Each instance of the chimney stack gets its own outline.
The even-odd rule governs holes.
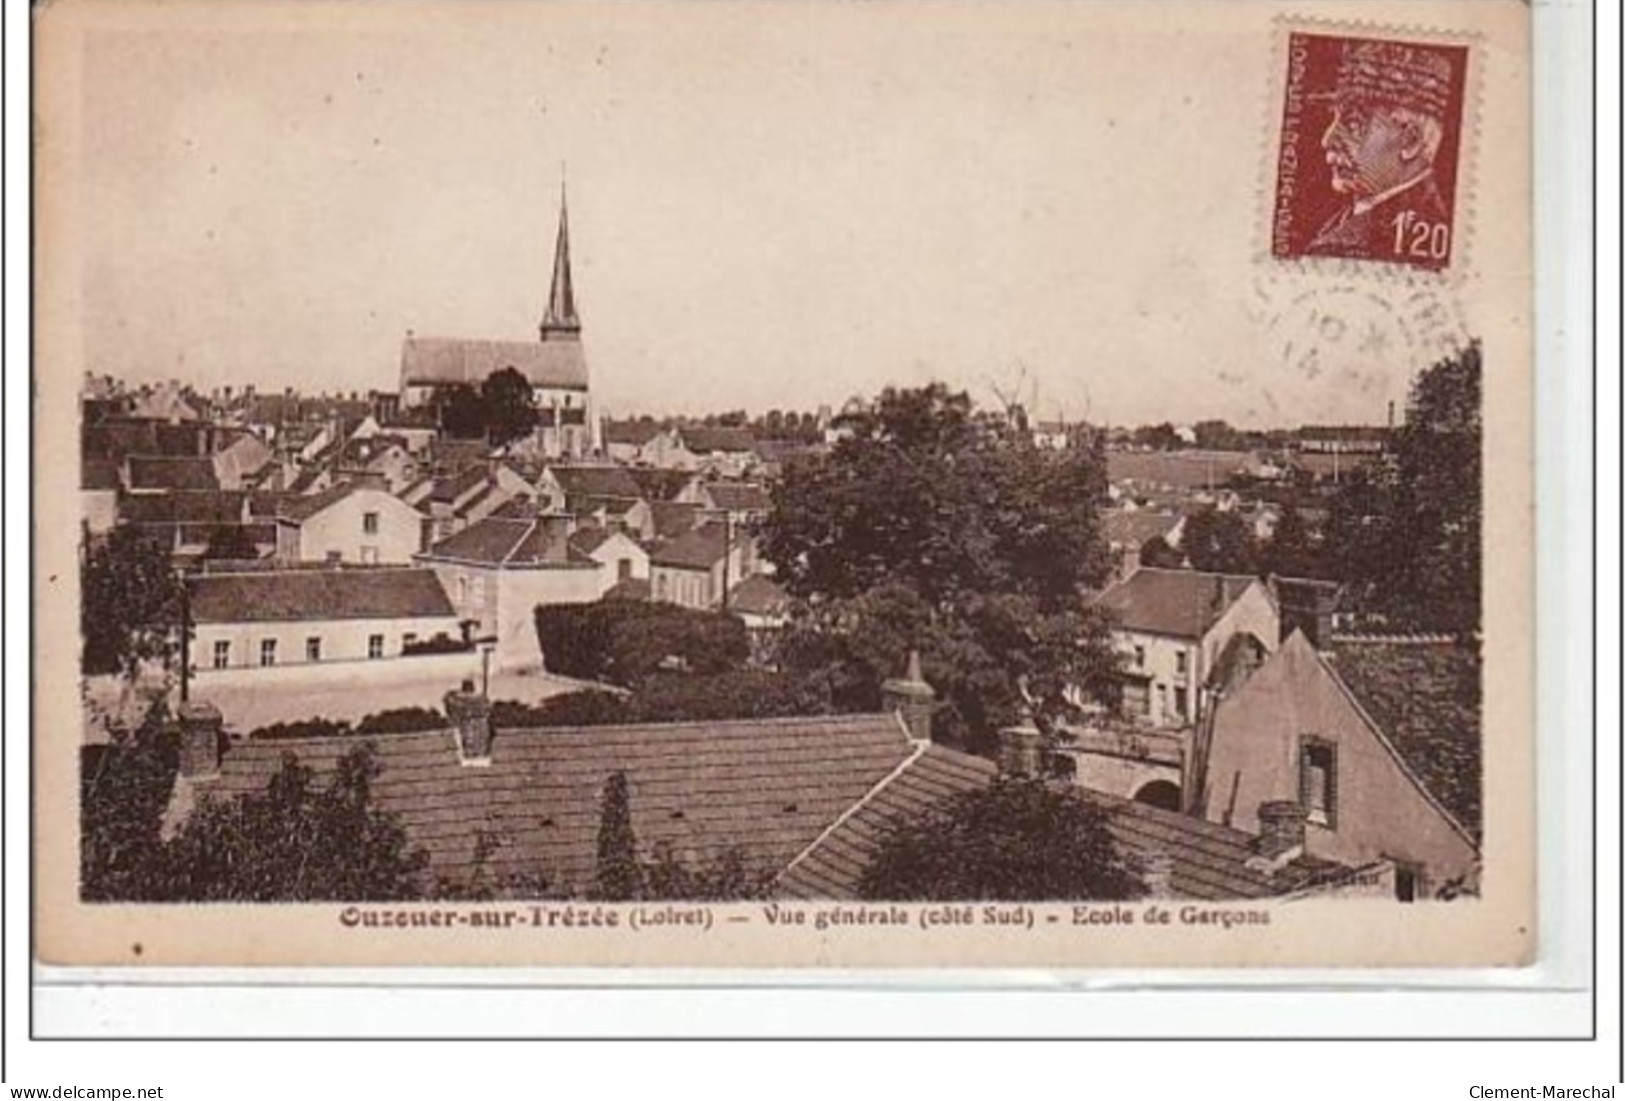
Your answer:
[[[200,701],[189,701],[179,705],[178,710],[181,737],[179,773],[190,780],[218,775],[221,760],[220,745],[223,717],[220,709],[211,703]]]
[[[1172,885],[1173,859],[1168,853],[1159,851],[1149,854],[1144,858],[1141,875],[1149,898],[1166,899],[1174,897]]]
[[[1258,808],[1259,833],[1258,848],[1261,854],[1273,859],[1292,853],[1301,852],[1305,844],[1307,811],[1297,801],[1283,800],[1264,801]]]
[[[491,708],[489,700],[475,691],[473,680],[464,679],[460,690],[448,692],[444,698],[445,711],[453,727],[461,760],[464,765],[489,765],[492,739]]]
[[[923,679],[918,651],[911,651],[905,676],[886,680],[881,687],[883,710],[897,713],[905,725],[910,739],[916,741],[930,741],[931,719],[936,707],[936,693]]]
[[[1002,729],[999,733],[998,758],[1001,773],[1009,777],[1025,779],[1037,778],[1042,774],[1043,736],[1028,712],[1024,713],[1018,725]]]

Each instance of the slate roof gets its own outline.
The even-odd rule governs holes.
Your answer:
[[[603,785],[617,770],[627,775],[633,831],[645,860],[664,841],[681,858],[698,865],[738,848],[752,872],[768,878],[785,866],[913,752],[894,715],[854,715],[673,724],[495,730],[489,766],[463,766],[449,732],[376,736],[372,740],[382,770],[370,789],[377,806],[398,816],[410,843],[429,851],[429,875],[467,873],[481,839],[495,846],[485,863],[489,874],[545,875],[550,893],[580,895],[592,887]],[[218,779],[199,784],[199,791],[219,798],[262,790],[287,751],[326,781],[340,755],[357,742],[352,738],[234,742],[225,754]]]
[[[129,465],[130,486],[132,490],[220,490],[213,458],[205,456],[131,456],[128,461]]]
[[[650,557],[651,564],[666,567],[700,570],[709,569],[722,560],[727,550],[728,540],[725,526],[719,522],[711,522],[683,534],[652,551]]]
[[[1302,857],[1271,875],[1246,865],[1255,854],[1254,839],[1246,833],[1184,814],[1167,811],[1070,785],[1063,790],[1108,812],[1108,827],[1122,852],[1132,860],[1165,853],[1172,860],[1171,893],[1175,897],[1205,900],[1262,898],[1289,893],[1336,875],[1343,867],[1314,857]],[[852,811],[797,858],[777,880],[778,890],[795,898],[855,899],[865,872],[882,838],[895,822],[927,814],[951,797],[995,782],[999,771],[993,763],[933,743],[918,748],[914,757],[870,792]]]
[[[1141,509],[1106,512],[1103,516],[1105,537],[1110,544],[1122,546],[1140,546],[1154,537],[1166,538],[1182,520],[1180,515]]]
[[[277,520],[286,522],[302,523],[347,497],[359,487],[348,481],[334,483],[325,489],[311,494],[299,495],[295,494],[283,496],[278,503]]]
[[[612,465],[554,465],[547,468],[567,496],[608,497],[635,499],[642,497],[642,489],[625,468]]]
[[[1098,597],[1098,604],[1114,615],[1118,626],[1124,629],[1193,640],[1200,639],[1251,585],[1261,583],[1251,575],[1227,575],[1176,569],[1142,568],[1129,577],[1109,587]]]
[[[484,466],[474,466],[452,475],[436,478],[428,497],[431,502],[442,504],[452,504],[463,499],[474,491],[487,480],[488,474]]]
[[[679,426],[678,431],[681,441],[690,451],[700,454],[719,452],[754,453],[755,441],[747,429],[734,427],[694,425]]]
[[[751,511],[767,512],[771,507],[771,497],[762,486],[752,483],[719,481],[706,484],[705,489],[715,508],[736,512]]]
[[[371,569],[268,572],[208,575],[192,578],[191,615],[196,623],[285,622],[368,619],[451,617],[456,613],[432,569],[375,568]]]
[[[429,337],[409,337],[403,342],[401,364],[402,386],[465,384],[477,387],[492,373],[511,367],[523,374],[533,387],[586,390],[588,386],[587,369],[582,347],[578,341],[514,341]]]
[[[649,504],[656,537],[664,539],[674,539],[695,529],[702,517],[701,506],[687,503],[664,501],[653,501]]]
[[[564,533],[564,520],[557,517],[540,517],[529,519],[516,519],[488,516],[430,547],[423,557],[435,559],[449,559],[486,565],[515,567],[548,565],[561,566],[583,562],[584,556],[572,554]]]
[[[245,492],[208,491],[185,491],[156,494],[127,495],[118,504],[119,517],[123,522],[139,524],[231,524],[243,522],[247,516]]]
[[[1337,638],[1322,658],[1432,796],[1477,840],[1482,830],[1482,710],[1481,661],[1468,649],[1452,641],[1418,642]]]
[[[605,421],[602,426],[602,434],[606,443],[627,444],[641,447],[663,431],[658,423],[643,421]]]

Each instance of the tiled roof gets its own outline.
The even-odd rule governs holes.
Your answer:
[[[451,734],[442,732],[374,737],[380,772],[371,789],[378,807],[398,815],[410,843],[428,850],[431,875],[467,873],[479,844],[495,845],[485,864],[490,874],[545,875],[551,893],[581,895],[590,889],[594,875],[602,789],[617,770],[627,775],[633,831],[645,859],[663,842],[680,858],[699,864],[738,849],[753,873],[769,876],[777,872],[910,755],[911,748],[895,715],[856,715],[589,728],[497,729],[488,767],[461,766]],[[235,742],[224,756],[219,778],[206,784],[219,797],[262,790],[288,750],[325,780],[354,737],[295,741]]]
[[[1172,861],[1171,894],[1176,897],[1207,900],[1261,898],[1292,892],[1339,871],[1340,865],[1314,858],[1300,858],[1272,874],[1247,866],[1256,853],[1251,835],[1195,817],[1156,808],[1079,787],[1066,786],[1065,791],[1102,809],[1119,850],[1132,860],[1166,854]],[[792,897],[850,899],[858,897],[860,883],[883,837],[895,822],[930,813],[948,798],[995,782],[998,770],[990,761],[931,744],[877,788],[794,862],[779,878],[777,888]]]
[[[491,374],[511,367],[523,374],[532,386],[586,390],[588,385],[586,364],[581,344],[576,341],[503,341],[459,338],[409,337],[403,342],[401,366],[403,387],[429,385],[465,384],[477,387]]]
[[[1105,513],[1103,518],[1105,535],[1108,542],[1113,545],[1138,547],[1154,537],[1166,538],[1182,520],[1181,515],[1145,510],[1123,510]]]
[[[1097,603],[1114,615],[1117,625],[1125,629],[1188,639],[1200,639],[1251,585],[1261,583],[1251,575],[1227,575],[1175,569],[1142,568],[1126,579],[1111,586],[1100,595]]]
[[[425,557],[478,563],[495,566],[565,565],[572,561],[564,531],[565,520],[558,517],[540,517],[529,519],[514,519],[489,516],[435,544],[425,553]]]
[[[584,553],[589,554],[601,547],[614,533],[608,529],[595,525],[579,528],[569,538],[570,546]]]
[[[246,494],[239,492],[209,491],[182,491],[169,493],[129,495],[121,500],[118,507],[119,516],[124,522],[142,524],[167,523],[220,524],[241,523],[246,517]]]
[[[1480,660],[1467,648],[1450,641],[1408,642],[1338,638],[1322,657],[1427,790],[1476,840],[1482,829],[1482,697]]]
[[[675,538],[695,529],[702,518],[701,505],[666,501],[653,501],[649,504],[656,537],[668,539]]]
[[[782,587],[765,575],[756,574],[747,578],[734,587],[729,596],[728,605],[730,610],[738,613],[766,616],[782,615],[789,607],[789,597]]]
[[[718,452],[754,452],[754,439],[747,429],[733,427],[689,425],[678,428],[682,442],[689,450],[699,454]]]
[[[661,432],[661,427],[656,423],[645,421],[605,421],[602,426],[603,437],[606,443],[627,444],[641,447]]]
[[[162,490],[216,490],[220,488],[213,459],[209,457],[131,456],[129,460],[130,485],[133,490],[155,489]]]
[[[771,508],[771,497],[762,486],[752,483],[718,481],[706,484],[705,489],[715,508],[733,511],[766,511]]]
[[[642,496],[642,490],[625,468],[612,465],[552,465],[549,470],[567,496],[612,497],[635,499]]]
[[[191,615],[196,623],[221,623],[425,617],[453,617],[455,611],[432,569],[379,568],[375,569],[267,572],[210,575],[192,578]]]
[[[311,494],[283,496],[279,502],[277,519],[297,523],[302,523],[347,497],[357,489],[351,482],[337,482],[325,489]]]
[[[689,569],[708,569],[722,560],[728,549],[729,542],[725,526],[718,522],[711,522],[681,535],[651,552],[650,559],[652,565]]]
[[[638,495],[652,504],[670,502],[693,477],[688,472],[650,467],[628,467],[623,470],[638,486]]]
[[[436,479],[428,496],[429,501],[442,504],[452,504],[461,500],[473,492],[487,480],[489,474],[483,466],[471,466],[458,473]]]
[[[641,498],[591,496],[583,495],[570,497],[566,499],[565,510],[577,516],[588,516],[601,510],[610,516],[624,517],[641,503]]]

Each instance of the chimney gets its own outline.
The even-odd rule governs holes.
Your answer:
[[[1030,779],[1039,777],[1042,772],[1043,736],[1029,713],[1024,713],[1018,725],[1003,729],[999,732],[998,759],[1001,773],[1012,778]]]
[[[181,739],[180,750],[180,774],[190,780],[218,775],[220,763],[220,740],[223,723],[223,717],[220,709],[211,703],[200,701],[188,701],[178,706]]]
[[[1141,877],[1146,889],[1149,898],[1166,899],[1174,897],[1172,885],[1173,859],[1169,853],[1159,851],[1148,854],[1144,859],[1141,871]]]
[[[905,676],[886,680],[881,687],[883,710],[897,713],[908,731],[908,737],[915,741],[930,741],[931,719],[936,707],[936,693],[923,679],[918,651],[911,651]]]
[[[1283,800],[1264,801],[1258,808],[1259,834],[1257,848],[1260,854],[1273,860],[1284,862],[1301,853],[1305,844],[1307,811],[1297,801]]]
[[[489,765],[492,737],[490,700],[474,691],[474,681],[465,678],[459,690],[448,692],[444,698],[445,711],[453,727],[462,765]]]

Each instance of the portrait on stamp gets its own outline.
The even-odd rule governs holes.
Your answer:
[[[1280,258],[1327,257],[1376,261],[1433,271],[1449,268],[1456,246],[1456,206],[1463,95],[1470,50],[1465,46],[1293,32],[1289,37],[1273,226],[1273,254]]]

